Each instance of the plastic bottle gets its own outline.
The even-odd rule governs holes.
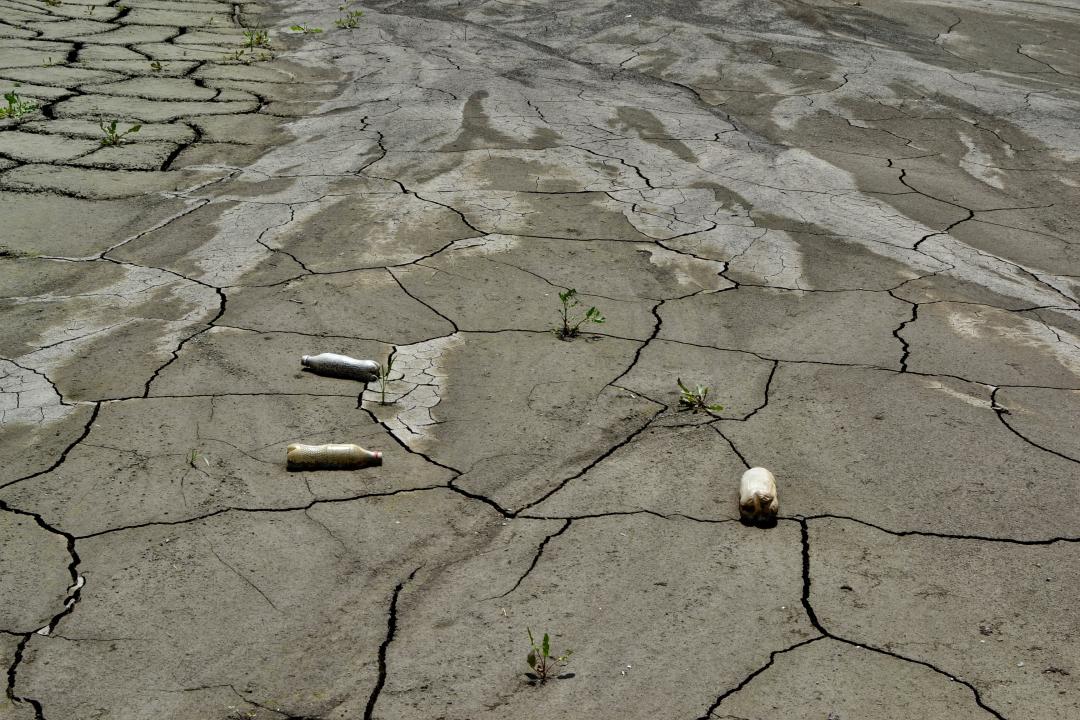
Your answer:
[[[767,522],[775,520],[779,507],[775,477],[770,471],[762,467],[755,467],[744,472],[740,481],[740,516],[744,521],[753,522]]]
[[[291,471],[306,470],[347,470],[382,465],[382,452],[369,451],[355,444],[337,444],[309,445],[294,443],[287,446],[287,469]]]
[[[335,377],[355,379],[367,382],[378,378],[381,367],[379,363],[371,360],[362,360],[343,355],[331,353],[323,353],[313,356],[302,356],[302,365],[319,374]]]

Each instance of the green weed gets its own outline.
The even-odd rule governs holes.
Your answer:
[[[268,31],[260,28],[256,28],[251,30],[245,30],[243,33],[245,39],[244,43],[246,48],[253,51],[256,48],[271,48]]]
[[[677,378],[677,382],[680,392],[679,404],[683,410],[691,410],[694,412],[704,411],[710,414],[715,414],[720,412],[724,409],[722,405],[716,404],[709,404],[707,400],[710,388],[699,385],[692,391]]]
[[[6,107],[0,107],[0,119],[17,118],[30,113],[37,109],[37,104],[33,102],[21,99],[14,88],[7,93],[3,93],[3,97],[6,103]],[[13,86],[17,89],[21,85],[17,83]]]
[[[530,650],[527,657],[527,662],[538,682],[542,684],[555,675],[558,669],[566,665],[573,651],[568,649],[561,656],[553,656],[550,651],[550,640],[549,635],[545,633],[539,646],[535,642],[531,629],[527,628],[530,645]]]
[[[582,304],[576,299],[577,293],[576,289],[569,289],[558,294],[561,304],[561,326],[552,330],[560,339],[568,340],[578,336],[582,325],[586,323],[602,324],[607,320],[596,307],[590,307],[579,317],[572,317],[572,311]]]
[[[301,33],[306,34],[318,34],[324,31],[320,28],[315,27],[311,27],[304,25],[294,25],[289,28],[292,31]]]
[[[363,16],[363,12],[359,10],[350,10],[350,0],[346,0],[346,2],[339,6],[339,10],[343,15],[335,21],[335,25],[340,29],[354,29],[358,26],[360,18]]]
[[[141,128],[141,124],[135,124],[123,131],[118,131],[118,120],[113,120],[107,123],[103,120],[98,124],[105,136],[100,140],[101,147],[111,147],[120,145],[124,140],[127,135],[137,133]]]

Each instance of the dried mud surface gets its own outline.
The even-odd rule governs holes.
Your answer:
[[[18,720],[216,718],[353,720],[596,717],[774,720],[941,717],[1034,720],[1080,716],[1080,623],[1072,609],[1080,582],[1080,127],[1080,9],[1066,3],[785,0],[620,3],[369,2],[355,29],[336,28],[340,2],[227,3],[216,0],[0,0],[0,88],[35,106],[0,122],[0,658],[5,671],[0,718]],[[384,453],[383,466],[352,472],[285,472],[286,444],[351,441]],[[395,361],[384,404],[378,387],[301,372],[299,356],[327,351]],[[780,478],[781,519],[769,530],[738,523],[737,477],[761,464]],[[562,677],[538,688],[526,676],[527,627],[576,652]],[[554,336],[559,293],[571,288],[608,318],[570,342]],[[675,379],[711,387],[716,414],[680,411]],[[129,133],[115,146],[101,143],[110,121]]]

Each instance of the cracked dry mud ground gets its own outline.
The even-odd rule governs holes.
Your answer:
[[[0,86],[38,104],[37,111],[0,123],[0,658],[6,674],[3,720],[118,718],[668,718],[737,720],[1080,717],[1080,257],[1080,7],[1074,3],[760,0],[741,2],[370,2],[356,30],[335,29],[338,0],[259,5],[199,0],[0,0]],[[386,454],[383,467],[350,473],[285,473],[284,447],[293,442],[353,441]],[[324,351],[397,360],[386,407],[373,388],[299,372],[299,355]],[[770,530],[737,522],[737,478],[749,464],[771,467],[780,479],[782,519]],[[575,650],[569,677],[535,689],[525,679],[526,626]],[[552,336],[558,291],[573,287],[609,319],[572,343]],[[713,387],[721,417],[678,413],[675,377]],[[99,120],[143,124],[118,147],[100,147]],[[272,48],[234,54],[256,27],[269,28]],[[299,22],[326,32],[306,36],[284,30]]]

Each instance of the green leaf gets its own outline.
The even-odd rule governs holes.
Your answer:
[[[294,25],[289,27],[289,29],[296,32],[303,32],[304,28],[302,26],[298,25]]]
[[[534,651],[530,651],[527,657],[527,662],[530,668],[535,668],[536,664],[536,656]]]
[[[550,657],[550,643],[549,636],[546,632],[543,637],[542,644],[542,654],[544,658]]]
[[[141,124],[135,124],[126,132],[133,133],[138,133],[141,128]]]

